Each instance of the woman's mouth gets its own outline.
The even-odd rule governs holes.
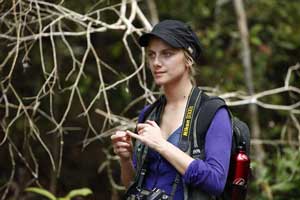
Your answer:
[[[155,76],[159,76],[165,73],[165,71],[156,71],[154,72]]]

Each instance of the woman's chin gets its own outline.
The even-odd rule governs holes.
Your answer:
[[[160,80],[155,80],[155,84],[159,86],[165,85],[164,84],[164,82]]]

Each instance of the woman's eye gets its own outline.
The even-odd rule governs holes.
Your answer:
[[[164,54],[162,54],[166,57],[169,57],[173,55],[172,52],[164,52]]]
[[[154,58],[155,57],[154,53],[148,53],[147,57],[148,55],[148,58]]]

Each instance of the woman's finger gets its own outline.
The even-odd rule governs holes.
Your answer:
[[[116,154],[121,152],[120,148],[121,149],[126,149],[127,152],[131,150],[132,148],[131,144],[130,144],[126,142],[118,142],[113,145],[113,150],[115,154],[116,152]]]
[[[118,141],[120,142],[116,142],[115,145],[117,147],[130,147],[130,144],[128,142],[124,142]]]
[[[121,137],[126,136],[126,132],[124,131],[116,131],[115,135],[120,136]]]
[[[115,140],[123,138],[125,135],[126,137],[126,132],[124,131],[117,131],[115,134],[111,135],[111,140]]]
[[[138,132],[137,134],[139,135],[143,135],[149,131],[149,128],[147,127],[139,131]]]
[[[147,120],[146,123],[149,124],[154,127],[159,127],[155,121],[151,120]]]
[[[146,123],[140,123],[138,124],[137,125],[137,131],[138,131],[147,127],[148,126],[150,125]]]
[[[126,132],[132,137],[138,140],[142,141],[143,137],[142,139],[142,136],[139,135],[128,130]]]
[[[139,132],[143,133],[149,131],[149,127],[144,127],[146,128],[141,129]]]
[[[126,153],[130,152],[128,148],[118,148],[118,153]]]

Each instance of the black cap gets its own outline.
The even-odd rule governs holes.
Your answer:
[[[139,39],[139,44],[143,47],[144,47],[148,46],[150,39],[154,36],[159,38],[163,40],[171,46],[175,48],[182,48],[186,50],[191,56],[194,60],[195,62],[199,64],[200,60],[200,55],[202,52],[202,50],[200,42],[196,35],[191,28],[191,27],[184,23],[180,21],[174,20],[164,20],[154,26],[151,32],[143,34]]]

